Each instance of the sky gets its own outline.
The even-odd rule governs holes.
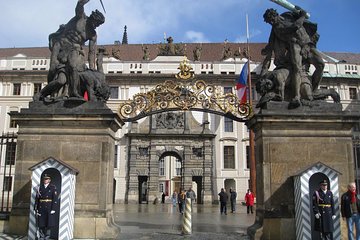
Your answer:
[[[280,14],[288,10],[268,0],[102,0],[106,11],[105,16],[106,22],[97,29],[99,45],[112,44],[117,40],[121,41],[125,24],[127,28],[128,40],[129,44],[146,44],[164,42],[164,35],[173,37],[175,43],[181,42],[190,43],[224,42],[225,41],[238,43],[246,42],[247,37],[246,24],[246,14],[248,15],[249,37],[249,43],[264,43],[268,41],[271,26],[263,22],[263,15],[267,8],[275,8]],[[0,0],[1,11],[0,18],[0,48],[27,47],[44,47],[48,45],[48,35],[56,31],[60,24],[66,23],[75,15],[74,11],[77,1],[73,0]],[[360,53],[360,0],[290,0],[293,4],[301,7],[310,13],[310,20],[318,24],[318,31],[320,38],[318,45],[318,50],[326,52],[345,52]],[[93,10],[97,9],[104,13],[100,0],[90,0],[85,6],[86,15],[90,15]]]

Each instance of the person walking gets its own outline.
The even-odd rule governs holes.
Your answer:
[[[320,183],[320,188],[314,192],[313,197],[313,212],[315,216],[315,221],[314,230],[320,232],[320,239],[331,240],[332,238],[332,233],[334,229],[333,224],[333,220],[336,218],[334,204],[333,193],[328,189],[328,185],[327,180],[322,180]]]
[[[248,215],[251,211],[251,214],[253,214],[254,198],[254,194],[250,191],[252,190],[248,189],[246,194],[245,197],[245,201],[247,208],[247,213]]]
[[[223,212],[226,216],[227,214],[227,207],[228,195],[225,191],[224,188],[221,188],[221,192],[218,194],[220,199],[219,198],[220,202],[220,211],[221,215]]]
[[[162,192],[162,198],[161,203],[164,204],[165,202],[165,196],[166,196],[164,192]]]
[[[191,206],[194,204],[192,203],[196,201],[196,195],[194,191],[193,192],[192,187],[190,187],[188,191],[186,193],[186,198],[190,198],[191,200]]]
[[[344,220],[346,219],[347,228],[348,236],[348,240],[354,240],[354,234],[353,228],[355,224],[356,234],[356,240],[360,240],[360,200],[358,196],[357,195],[355,182],[352,182],[348,184],[348,191],[344,193],[341,197],[341,214]]]
[[[183,214],[184,210],[185,202],[186,195],[184,190],[182,189],[180,189],[178,196],[178,202],[179,210],[180,214]]]
[[[58,202],[58,194],[55,185],[51,184],[51,176],[45,173],[42,179],[43,181],[38,188],[36,193],[34,210],[37,218],[40,237],[39,236],[39,240],[46,240],[50,238],[51,233],[51,229],[58,224],[55,213]]]
[[[172,201],[173,207],[176,207],[177,198],[178,196],[176,195],[178,195],[176,191],[174,190],[173,194],[172,195]]]
[[[231,213],[234,213],[236,209],[235,210],[236,202],[237,195],[236,191],[234,191],[231,187],[230,189],[230,197],[231,209]]]

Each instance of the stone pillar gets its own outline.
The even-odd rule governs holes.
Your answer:
[[[15,175],[13,205],[12,213],[10,217],[10,233],[23,235],[27,233],[29,210],[34,207],[30,205],[31,179],[31,171],[28,169],[46,158],[52,157],[61,160],[79,170],[75,188],[75,205],[74,238],[89,238],[93,239],[104,238],[116,238],[118,230],[113,223],[113,173],[115,133],[123,124],[117,115],[112,112],[103,102],[83,102],[67,100],[49,104],[45,104],[41,102],[31,102],[29,109],[22,109],[20,113],[11,113],[12,118],[19,124],[17,147],[17,159]]]
[[[149,176],[148,183],[149,189],[148,187],[149,197],[149,201],[153,201],[154,200],[156,196],[160,199],[161,199],[159,192],[159,158],[156,153],[156,146],[152,145],[151,144],[150,151],[150,159],[146,162],[150,161],[149,166]]]
[[[204,166],[203,179],[204,177],[203,184],[204,184],[203,188],[203,192],[204,196],[203,195],[204,204],[212,204],[212,187],[213,183],[212,172],[213,171],[212,166],[213,161],[212,156],[213,158],[212,144],[212,140],[205,140],[204,143]]]
[[[139,151],[137,147],[138,143],[136,139],[130,138],[129,144],[130,152],[128,162],[128,167],[129,171],[128,175],[128,186],[126,203],[139,203],[138,191],[139,188],[138,173],[136,172],[139,155]]]
[[[309,108],[287,109],[287,104],[270,102],[259,114],[255,114],[248,123],[249,127],[255,131],[256,160],[257,184],[256,223],[247,230],[252,239],[295,239],[295,218],[294,185],[291,177],[307,167],[318,162],[322,162],[341,173],[339,177],[339,185],[340,193],[345,192],[348,182],[354,180],[354,167],[352,143],[352,128],[355,122],[359,120],[359,115],[341,110],[341,105],[335,104],[323,104],[318,107]]]
[[[184,189],[187,190],[192,186],[192,160],[191,162],[192,151],[191,146],[185,145],[184,148],[184,158],[183,160],[184,168],[183,168],[185,172],[184,171],[183,177]]]

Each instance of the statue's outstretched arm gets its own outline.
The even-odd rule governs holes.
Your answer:
[[[95,61],[96,45],[97,38],[95,35],[93,38],[89,40],[89,50],[88,57],[89,65],[90,69],[95,69]]]
[[[76,17],[80,18],[81,17],[84,15],[84,5],[90,1],[91,0],[78,0],[78,2],[76,6],[75,11]]]

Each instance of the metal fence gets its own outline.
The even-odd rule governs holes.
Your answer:
[[[0,200],[0,218],[7,218],[12,208],[12,197],[14,181],[15,164],[17,135],[14,133],[3,133],[0,137],[0,185],[2,190]]]
[[[353,138],[353,142],[354,160],[355,178],[356,185],[358,186],[357,188],[357,192],[360,193],[359,190],[360,192],[360,168],[360,136],[354,136]]]

